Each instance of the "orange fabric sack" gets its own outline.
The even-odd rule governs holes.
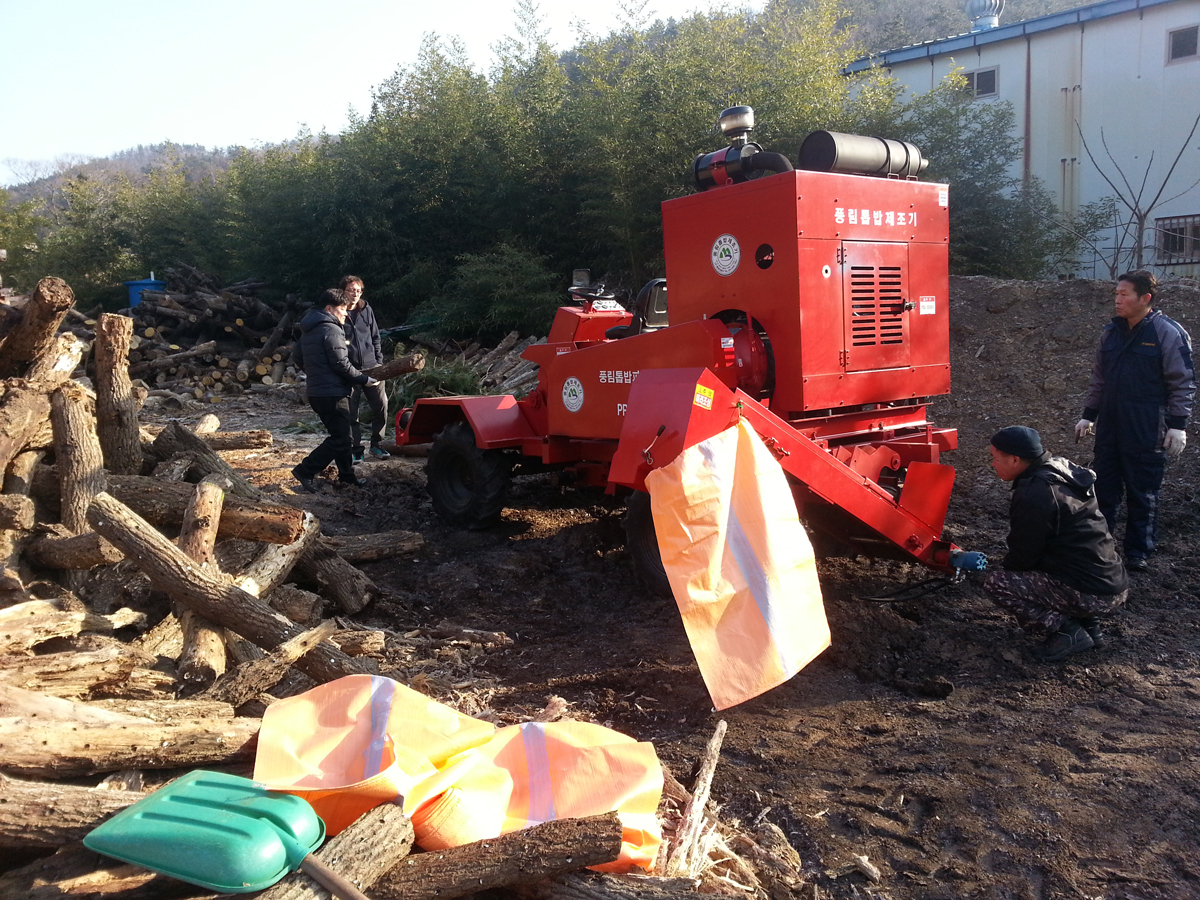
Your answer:
[[[272,789],[304,796],[325,822],[328,834],[337,834],[373,806],[402,799],[405,811],[412,818],[417,844],[426,850],[441,849],[495,836],[553,819],[617,811],[624,826],[621,859],[600,868],[611,872],[651,866],[662,838],[656,815],[664,776],[653,746],[597,725],[576,722],[530,723],[497,730],[491,724],[465,716],[392,680],[376,676],[354,674],[269,706],[260,733],[253,778]]]
[[[682,452],[673,462],[646,475],[661,557],[704,681],[717,709],[724,709],[753,698],[791,678],[830,644],[830,634],[816,572],[813,549],[798,517],[786,475],[751,426],[742,419],[738,424]]]
[[[638,867],[650,870],[661,842],[661,831],[656,814],[663,786],[663,772],[652,744],[637,741],[603,726],[571,721],[550,723],[526,723],[500,729],[489,743],[461,754],[447,766],[454,771],[453,784],[446,789],[445,779],[435,778],[414,788],[412,819],[418,845],[427,850],[443,849],[495,836],[556,819],[594,815],[616,809],[623,825],[623,844],[620,859],[593,869],[619,872]]]
[[[324,820],[329,835],[337,834],[372,807],[408,795],[415,785],[433,775],[449,758],[471,747],[486,743],[496,731],[494,725],[462,714],[390,679],[372,675],[351,675],[271,705],[263,716],[253,777],[270,788],[303,796]]]

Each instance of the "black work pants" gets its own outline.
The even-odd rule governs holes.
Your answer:
[[[386,426],[388,402],[384,383],[382,381],[375,385],[355,385],[350,400],[350,408],[353,414],[352,433],[352,443],[354,448],[359,451],[363,450],[361,422],[358,415],[362,398],[366,398],[372,412],[370,444],[377,447],[382,441]]]
[[[297,467],[304,475],[310,478],[319,474],[332,462],[336,462],[340,480],[351,482],[357,480],[353,470],[351,425],[352,417],[349,397],[310,397],[309,402],[330,435],[310,453]]]

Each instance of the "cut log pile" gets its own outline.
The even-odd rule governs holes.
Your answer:
[[[349,674],[379,673],[436,688],[439,666],[457,658],[464,669],[484,650],[510,643],[505,635],[445,625],[397,633],[363,627],[344,618],[384,594],[353,562],[415,551],[422,538],[407,531],[361,537],[325,537],[312,513],[275,503],[221,458],[222,450],[269,446],[269,432],[221,433],[215,415],[189,429],[176,422],[152,434],[137,421],[141,396],[126,372],[133,320],[105,313],[95,322],[94,389],[79,379],[86,345],[67,327],[73,294],[61,279],[41,281],[0,349],[0,639],[0,852],[34,860],[0,875],[0,897],[210,897],[210,892],[95,855],[79,842],[93,826],[142,797],[146,789],[196,768],[219,767],[249,775],[263,710],[277,699]],[[615,814],[547,823],[522,832],[446,851],[410,855],[412,826],[395,805],[373,810],[319,851],[321,858],[376,897],[455,897],[492,887],[521,885],[530,898],[672,897],[704,888],[765,898],[779,886],[799,885],[798,867],[753,838],[722,839],[706,799],[723,728],[711,744],[693,797],[669,776],[663,809],[667,838],[657,869],[671,877],[630,880],[575,871],[617,858],[622,830]],[[295,873],[264,894],[272,899],[327,896]],[[518,350],[517,340],[479,357],[483,372]],[[560,700],[542,715],[547,722],[566,707]],[[443,672],[442,686],[455,686],[453,673]]]
[[[522,339],[516,330],[508,334],[493,348],[487,348],[474,341],[462,348],[451,341],[434,341],[418,336],[411,337],[412,342],[425,347],[441,358],[453,359],[472,368],[480,378],[480,393],[525,395],[537,384],[538,365],[520,356],[531,345],[545,343],[547,339],[531,337]]]

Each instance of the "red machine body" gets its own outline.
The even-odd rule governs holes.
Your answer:
[[[538,387],[526,397],[460,397],[418,401],[397,442],[429,442],[451,421],[467,421],[482,450],[512,450],[543,464],[573,469],[582,483],[645,491],[645,474],[744,415],[789,473],[801,517],[835,549],[914,560],[945,571],[951,545],[940,538],[954,472],[938,458],[958,445],[955,431],[935,428],[926,417],[926,399],[950,390],[948,299],[948,206],[946,185],[903,179],[808,171],[786,171],[662,203],[670,324],[611,340],[604,335],[615,325],[628,326],[636,317],[603,302],[560,308],[546,343],[530,346],[522,355],[540,365]]]

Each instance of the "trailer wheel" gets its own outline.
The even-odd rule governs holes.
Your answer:
[[[623,524],[626,535],[626,545],[635,569],[643,582],[655,595],[667,598],[672,597],[672,591],[662,563],[652,515],[649,494],[643,491],[635,491],[629,498]]]
[[[459,421],[446,426],[436,437],[429,452],[426,469],[427,489],[436,512],[449,524],[470,529],[484,529],[499,521],[505,502],[511,478],[511,462],[509,455],[499,450],[482,450],[476,445],[474,433],[468,423]]]

